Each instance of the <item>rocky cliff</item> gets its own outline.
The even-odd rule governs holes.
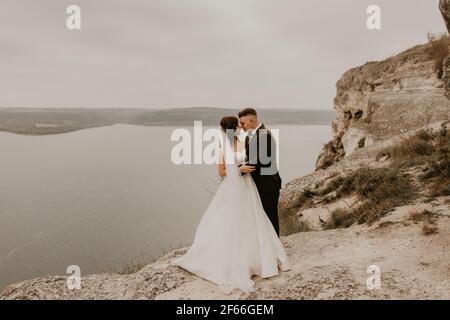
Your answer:
[[[345,225],[350,223],[342,211],[350,212],[353,217],[350,222],[364,222],[374,220],[396,206],[392,205],[388,208],[372,201],[406,204],[414,200],[418,202],[437,194],[446,196],[449,189],[449,168],[438,172],[443,190],[429,193],[434,183],[421,175],[432,167],[450,166],[449,157],[450,146],[447,133],[450,119],[450,57],[449,52],[450,38],[446,35],[429,35],[428,43],[416,46],[383,61],[371,62],[347,71],[336,84],[337,92],[334,102],[337,115],[332,124],[334,139],[325,146],[317,161],[316,172],[288,183],[281,195],[280,206],[285,235],[303,230],[321,230],[334,227],[337,214],[342,216],[338,219]],[[395,195],[391,200],[388,193],[379,195],[379,199],[374,199],[375,195],[358,192],[370,183],[381,185]],[[440,0],[440,6],[446,25],[450,23],[450,1]],[[419,190],[400,201],[401,187]],[[404,180],[394,180],[384,181],[389,174],[408,177]],[[379,213],[373,213],[369,205],[370,201]],[[398,182],[398,189],[393,188]]]
[[[445,93],[446,97],[450,99],[450,55],[447,55],[443,63],[443,81]],[[448,31],[450,32],[450,1],[448,0],[440,0],[439,5],[440,10],[444,19]],[[446,52],[447,54],[448,52],[448,48]]]
[[[448,0],[439,0],[439,8],[443,17],[445,23],[447,27],[447,29],[450,33],[450,1]]]
[[[355,150],[366,147],[418,128],[432,124],[450,116],[450,101],[445,97],[447,84],[442,80],[448,78],[447,73],[443,75],[443,67],[449,43],[448,38],[444,37],[430,37],[430,42],[424,45],[417,46],[388,59],[378,62],[370,62],[362,66],[347,71],[337,83],[337,94],[334,101],[337,116],[333,123],[334,139],[324,149],[317,162],[317,169],[325,168],[352,154]]]

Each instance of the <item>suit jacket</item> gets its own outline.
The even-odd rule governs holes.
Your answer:
[[[253,166],[257,169],[251,173],[259,192],[272,192],[281,189],[282,181],[277,169],[276,146],[275,140],[269,130],[265,128],[264,124],[262,124],[251,139],[247,136],[245,141],[246,153],[246,159],[249,166]]]

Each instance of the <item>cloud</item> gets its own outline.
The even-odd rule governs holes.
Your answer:
[[[382,9],[383,29],[377,33],[366,30],[366,8],[373,2],[366,0],[304,0],[147,0],[77,0],[3,0],[0,4],[0,87],[0,106],[59,107],[137,107],[230,106],[254,105],[260,107],[297,107],[330,108],[335,91],[334,84],[346,69],[371,60],[384,58],[425,40],[427,31],[444,32],[445,28],[436,4],[421,0],[377,0]],[[82,31],[70,31],[65,28],[66,7],[74,2],[82,7]]]

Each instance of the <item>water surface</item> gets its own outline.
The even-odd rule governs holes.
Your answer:
[[[218,184],[215,167],[203,165],[173,165],[170,158],[171,150],[176,143],[169,141],[174,127],[146,127],[126,125],[115,125],[108,127],[93,128],[64,134],[43,136],[24,136],[0,132],[0,289],[13,282],[49,274],[64,274],[68,265],[79,265],[83,274],[116,271],[136,262],[146,262],[161,255],[165,250],[190,244],[196,227]],[[330,126],[277,126],[280,130],[280,172],[284,182],[312,171],[321,146],[331,138]]]

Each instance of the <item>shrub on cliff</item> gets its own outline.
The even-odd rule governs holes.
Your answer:
[[[416,167],[420,167],[422,172],[418,181],[428,187],[428,195],[432,197],[450,195],[450,135],[448,132],[445,122],[438,131],[422,130],[413,136],[406,139],[399,144],[381,152],[379,156],[386,155],[390,157],[394,165],[402,167],[406,169]]]
[[[418,183],[424,193],[431,197],[444,196],[450,195],[450,135],[447,131],[447,127],[444,123],[439,131],[425,129],[418,132],[414,135],[405,139],[400,143],[380,152],[379,157],[388,156],[391,160],[389,167],[378,169],[361,168],[348,175],[341,175],[334,179],[326,188],[322,190],[321,196],[335,190],[340,195],[334,200],[350,195],[358,195],[360,202],[353,207],[345,209],[341,208],[332,212],[331,217],[326,226],[328,228],[337,228],[348,227],[355,223],[373,222],[394,208],[411,202],[417,195]]]
[[[326,226],[328,229],[333,228],[348,227],[355,223],[370,223],[378,219],[397,206],[405,204],[412,200],[416,193],[415,188],[409,175],[398,168],[394,167],[374,169],[366,168],[361,168],[344,178],[340,177],[338,178],[342,186],[346,186],[341,190],[341,197],[352,194],[358,195],[360,201],[353,206],[346,209],[341,208],[332,212],[331,217]]]

